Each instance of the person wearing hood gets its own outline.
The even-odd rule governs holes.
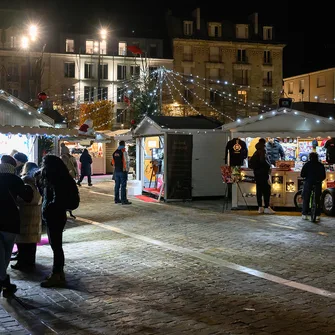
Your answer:
[[[13,156],[16,162],[15,174],[18,176],[21,176],[21,174],[23,167],[26,162],[28,162],[28,157],[24,153],[18,152],[13,155],[15,156]]]
[[[125,141],[120,141],[117,150],[113,153],[112,157],[112,164],[114,167],[114,174],[115,186],[114,190],[115,196],[114,200],[116,204],[121,203],[124,205],[130,205],[131,203],[127,198],[127,185],[129,166],[129,160],[127,152],[125,146]],[[121,200],[120,197],[120,187],[121,189]]]
[[[271,164],[274,165],[276,164],[276,161],[281,160],[285,160],[285,153],[282,147],[277,138],[271,138],[266,144],[266,152]]]
[[[29,203],[33,197],[33,191],[30,185],[25,185],[22,179],[15,174],[16,162],[14,158],[8,155],[4,155],[1,157],[0,170],[0,209],[2,216],[0,223],[0,292],[2,289],[5,296],[12,294],[17,290],[16,285],[10,283],[10,279],[7,274],[7,270],[10,260],[16,237],[20,232],[20,214],[17,202],[19,197],[20,198]]]

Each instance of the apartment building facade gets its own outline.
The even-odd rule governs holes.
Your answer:
[[[251,18],[251,22],[238,24],[233,24],[226,21],[211,21],[202,19],[198,7],[189,18],[176,18],[172,16],[168,16],[169,33],[172,41],[174,64],[174,71],[182,74],[184,80],[178,85],[184,96],[175,99],[182,105],[186,97],[199,111],[212,115],[217,114],[213,108],[234,118],[257,114],[276,105],[282,91],[282,61],[284,44],[275,42],[274,27],[261,25],[258,22],[258,14],[254,14]]]
[[[290,77],[284,79],[284,92],[286,97],[292,98],[294,102],[311,102],[326,103],[331,104],[335,103],[335,68],[331,68],[322,70]]]
[[[27,102],[36,99],[38,92],[42,91],[46,92],[50,99],[56,107],[70,106],[77,107],[81,104],[102,99],[110,100],[115,103],[113,119],[114,128],[119,128],[130,122],[127,112],[123,112],[127,105],[124,98],[127,92],[127,85],[131,86],[131,82],[137,79],[144,70],[151,72],[162,66],[172,70],[173,60],[163,58],[163,41],[159,39],[133,38],[109,36],[102,40],[100,35],[61,34],[56,45],[49,48],[41,40],[24,47],[20,28],[14,26],[8,28],[3,32],[4,40],[0,48],[0,87],[12,94]]]

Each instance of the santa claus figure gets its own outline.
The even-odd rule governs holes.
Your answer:
[[[81,135],[94,135],[93,121],[91,119],[87,119],[80,127],[78,133]]]

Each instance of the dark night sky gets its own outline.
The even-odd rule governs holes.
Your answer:
[[[164,6],[167,1],[131,0],[106,1],[52,0],[39,1],[35,0],[1,0],[0,7],[23,8],[28,7],[38,9],[45,13],[42,17],[42,21],[48,21],[50,16],[54,22],[57,16],[59,21],[65,21],[71,24],[71,28],[87,26],[89,30],[95,29],[100,19],[102,23],[106,22],[121,35],[127,31],[135,30],[137,34],[143,36],[147,33],[151,33],[160,31],[164,18],[164,12],[168,7],[176,14],[186,14],[190,12],[198,5],[201,9],[201,14],[208,17],[220,15],[224,19],[242,23],[247,21],[247,16],[254,12],[259,12],[260,23],[275,25],[277,39],[288,45],[284,48],[284,77],[329,67],[335,66],[335,40],[333,36],[334,17],[331,10],[326,10],[330,6],[324,1],[319,1],[317,5],[309,6],[305,4],[300,7],[298,2],[285,0],[279,1],[221,1],[221,8],[208,5],[220,2],[206,0],[198,1],[176,1],[168,6]],[[182,3],[184,8],[179,7]]]

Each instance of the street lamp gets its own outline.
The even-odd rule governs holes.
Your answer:
[[[101,42],[104,42],[107,38],[108,31],[104,28],[103,27],[100,31],[100,36],[98,44],[98,99],[102,100],[101,87],[101,82],[102,68],[100,71],[101,63]],[[106,50],[105,51],[106,53]]]
[[[30,38],[33,42],[34,41],[37,39],[38,33],[38,29],[37,25],[33,24],[31,24],[28,29]]]

